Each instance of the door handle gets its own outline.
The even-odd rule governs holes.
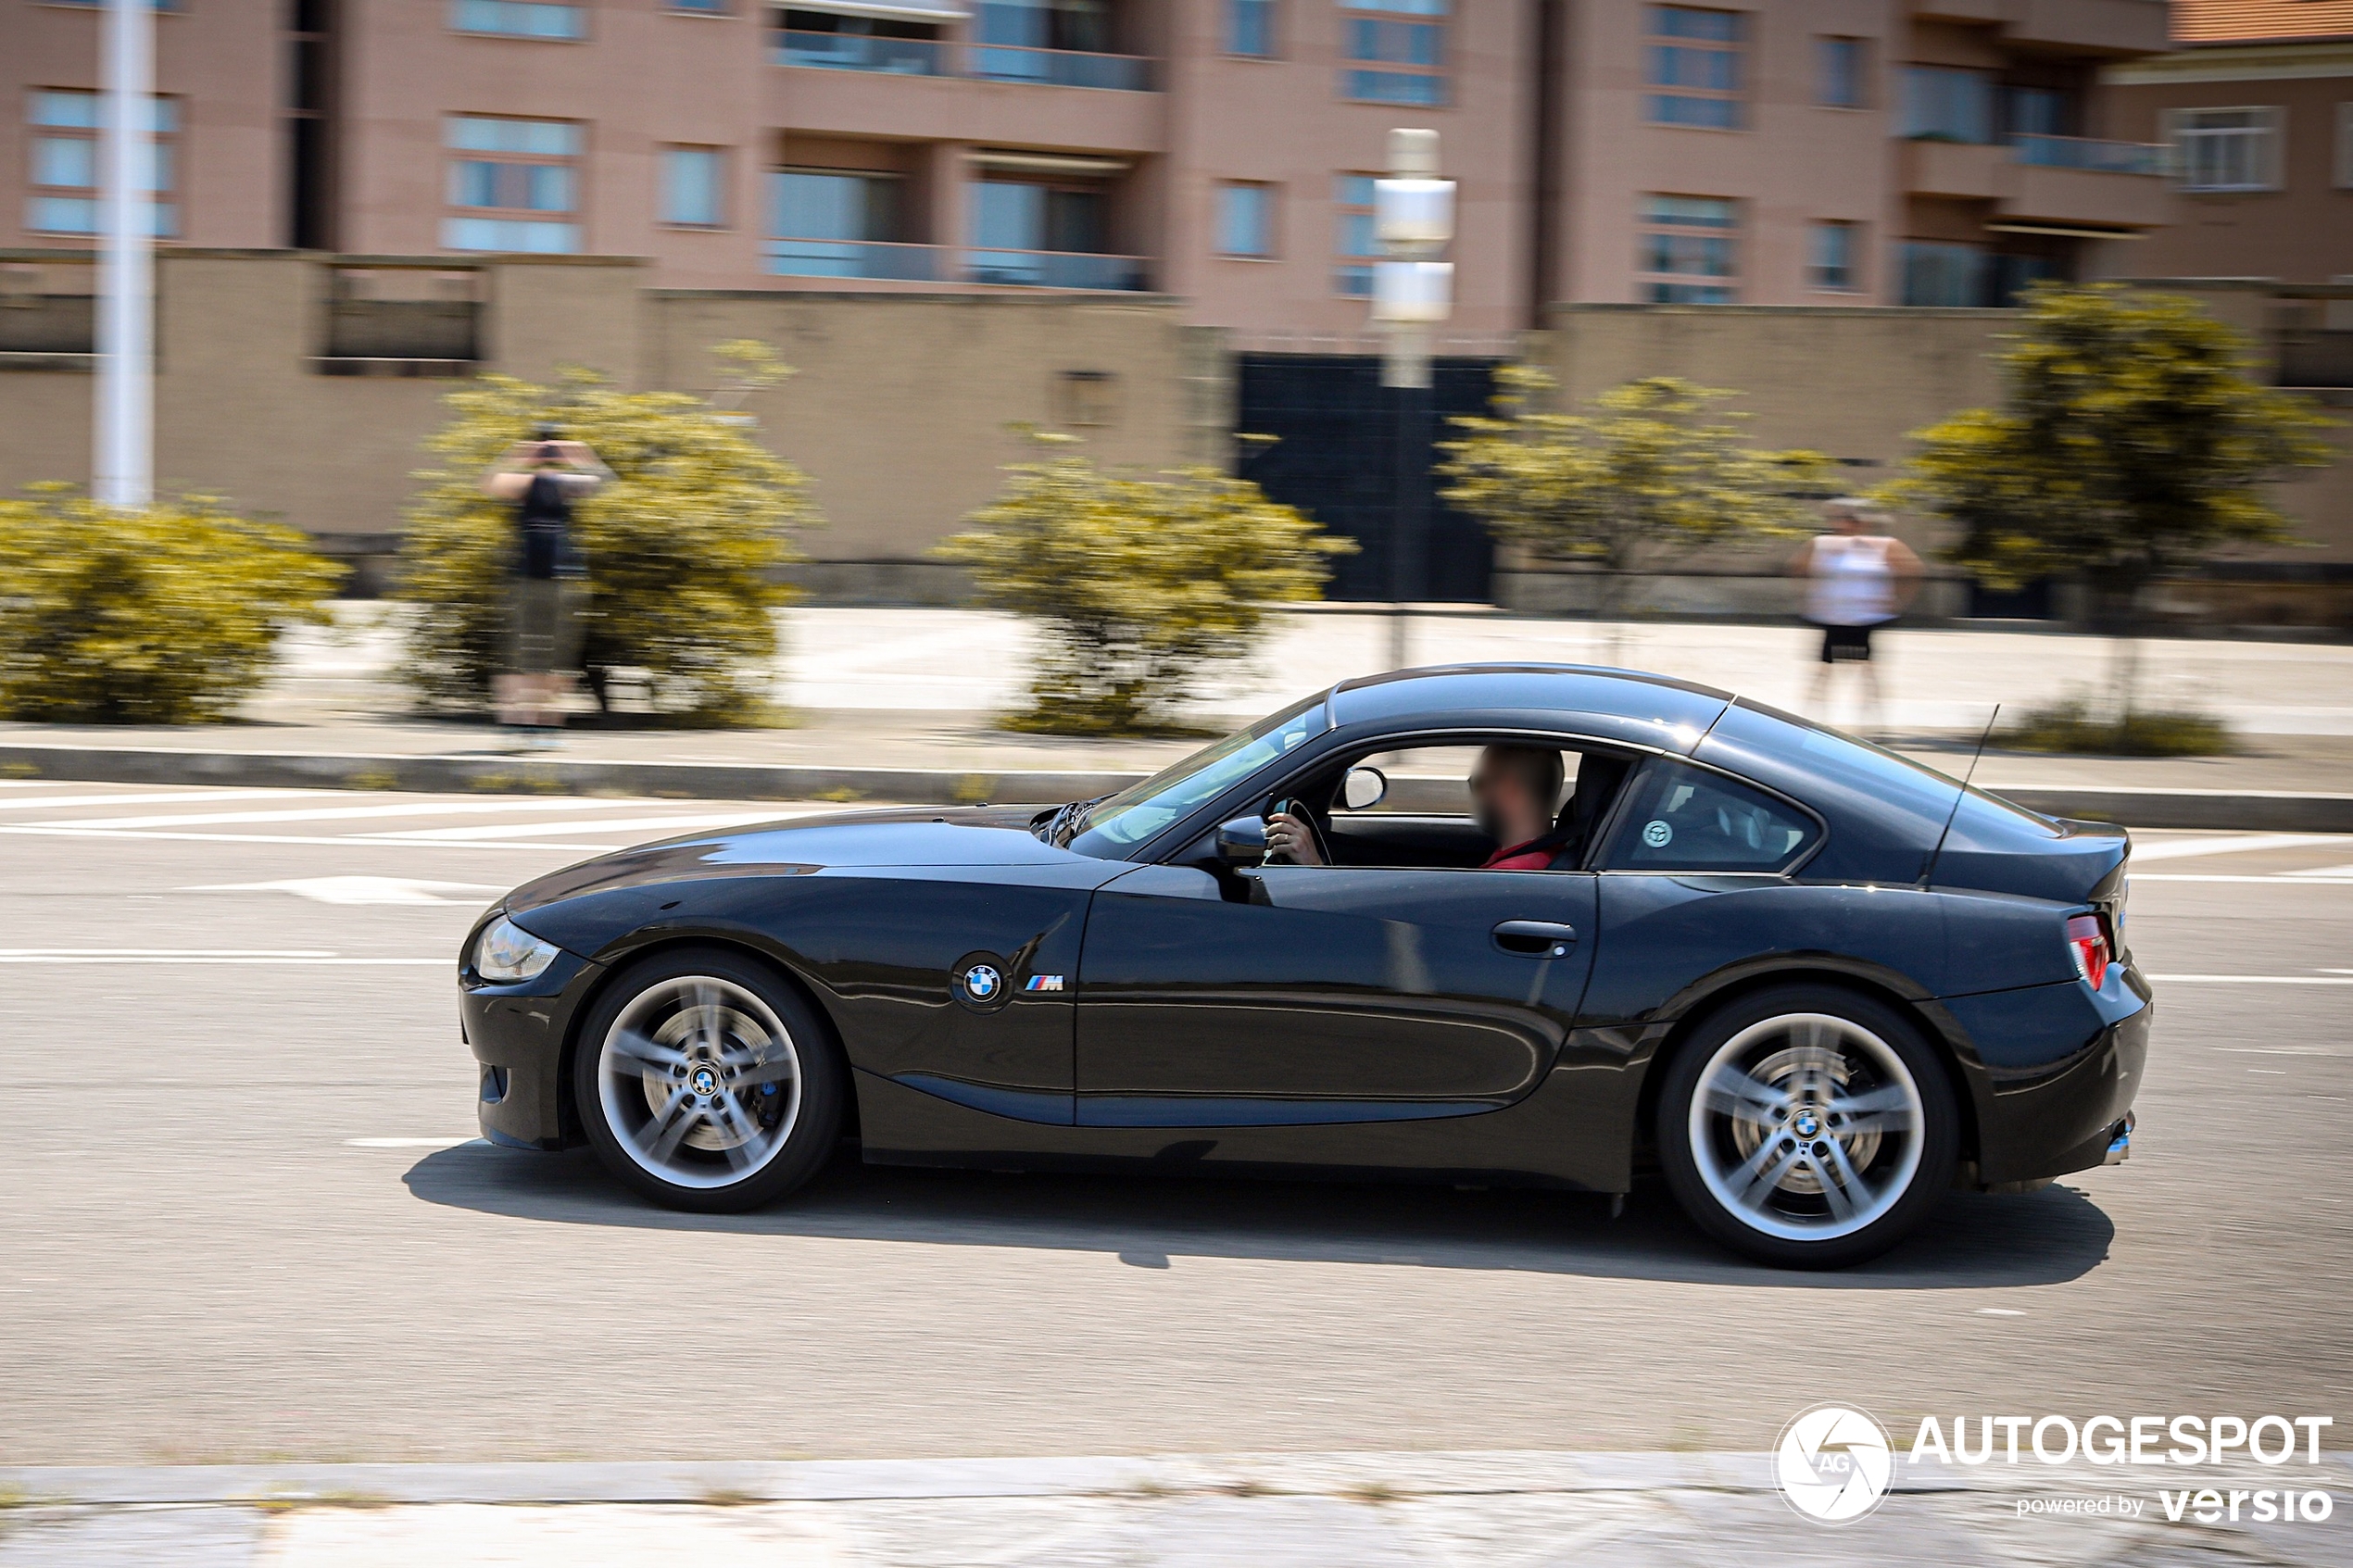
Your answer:
[[[1513,920],[1497,923],[1492,932],[1493,942],[1502,950],[1516,956],[1550,959],[1566,956],[1578,938],[1576,929],[1568,924],[1539,921]]]

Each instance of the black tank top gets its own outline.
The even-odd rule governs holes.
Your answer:
[[[557,577],[569,552],[572,509],[562,483],[554,474],[535,472],[518,506],[518,523],[521,534],[522,575],[542,581]]]

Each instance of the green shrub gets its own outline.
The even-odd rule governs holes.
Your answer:
[[[311,552],[300,532],[234,514],[217,497],[195,495],[131,512],[102,508],[65,484],[44,484],[21,499],[0,500],[0,718],[51,721],[184,723],[224,720],[259,685],[269,671],[282,628],[290,621],[325,620],[322,603],[339,581],[340,569]]]
[[[690,722],[743,722],[762,716],[777,646],[772,612],[794,593],[775,577],[780,567],[799,558],[789,531],[814,521],[802,472],[753,441],[742,419],[686,393],[620,393],[588,371],[565,370],[553,387],[487,375],[444,398],[452,417],[426,444],[440,464],[418,474],[424,487],[410,505],[397,596],[419,607],[409,632],[409,679],[433,705],[467,709],[483,708],[502,657],[514,528],[512,505],[483,495],[479,483],[494,462],[543,422],[592,446],[616,478],[574,512],[588,574],[583,660],[592,689],[601,692],[614,671],[648,671],[659,709]],[[786,373],[752,345],[727,345],[719,352],[743,368],[743,385],[757,385]]]
[[[1201,467],[1148,478],[1110,474],[1074,453],[1008,467],[1013,481],[1000,500],[972,516],[970,529],[941,543],[935,553],[972,566],[981,603],[1033,619],[1043,633],[1028,710],[1007,720],[1013,729],[1061,734],[1167,733],[1183,729],[1179,712],[1207,664],[1244,655],[1265,635],[1268,604],[1319,597],[1328,555],[1354,550],[1292,508],[1268,501],[1255,484]]]
[[[2207,756],[2226,754],[2233,749],[2232,734],[2221,720],[2196,712],[2135,709],[2119,717],[2102,715],[2083,697],[2072,697],[2027,711],[2015,724],[2003,727],[1995,738],[2008,746],[2030,751],[2133,757]]]

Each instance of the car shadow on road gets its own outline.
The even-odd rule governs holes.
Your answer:
[[[2060,1185],[2026,1197],[1950,1196],[1914,1237],[1874,1263],[1831,1274],[1770,1271],[1735,1259],[1692,1229],[1657,1181],[1642,1184],[1614,1221],[1605,1196],[1536,1191],[1114,1175],[1022,1174],[864,1165],[845,1153],[788,1200],[746,1215],[697,1215],[658,1208],[614,1184],[585,1150],[550,1156],[475,1143],[434,1152],[404,1175],[411,1193],[428,1202],[523,1220],[655,1230],[1109,1252],[1133,1266],[1157,1270],[1184,1256],[1508,1271],[1708,1284],[1746,1283],[1835,1289],[1984,1288],[2053,1284],[2080,1277],[2105,1261],[2115,1227],[2082,1193]]]

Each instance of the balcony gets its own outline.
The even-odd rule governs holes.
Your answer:
[[[1151,91],[1151,62],[1147,57],[931,39],[908,39],[825,32],[787,31],[777,33],[771,58],[779,65],[906,76],[944,77],[1128,92]]]
[[[1126,256],[821,239],[779,238],[765,243],[766,270],[779,276],[898,282],[954,282],[1087,291],[1143,291],[1147,286],[1148,258]]]
[[[1919,139],[1906,144],[1906,188],[1911,194],[1990,202],[1999,221],[2022,221],[2130,232],[2158,227],[2170,220],[2169,150],[2165,146],[2060,136],[2020,134],[2003,144]]]

